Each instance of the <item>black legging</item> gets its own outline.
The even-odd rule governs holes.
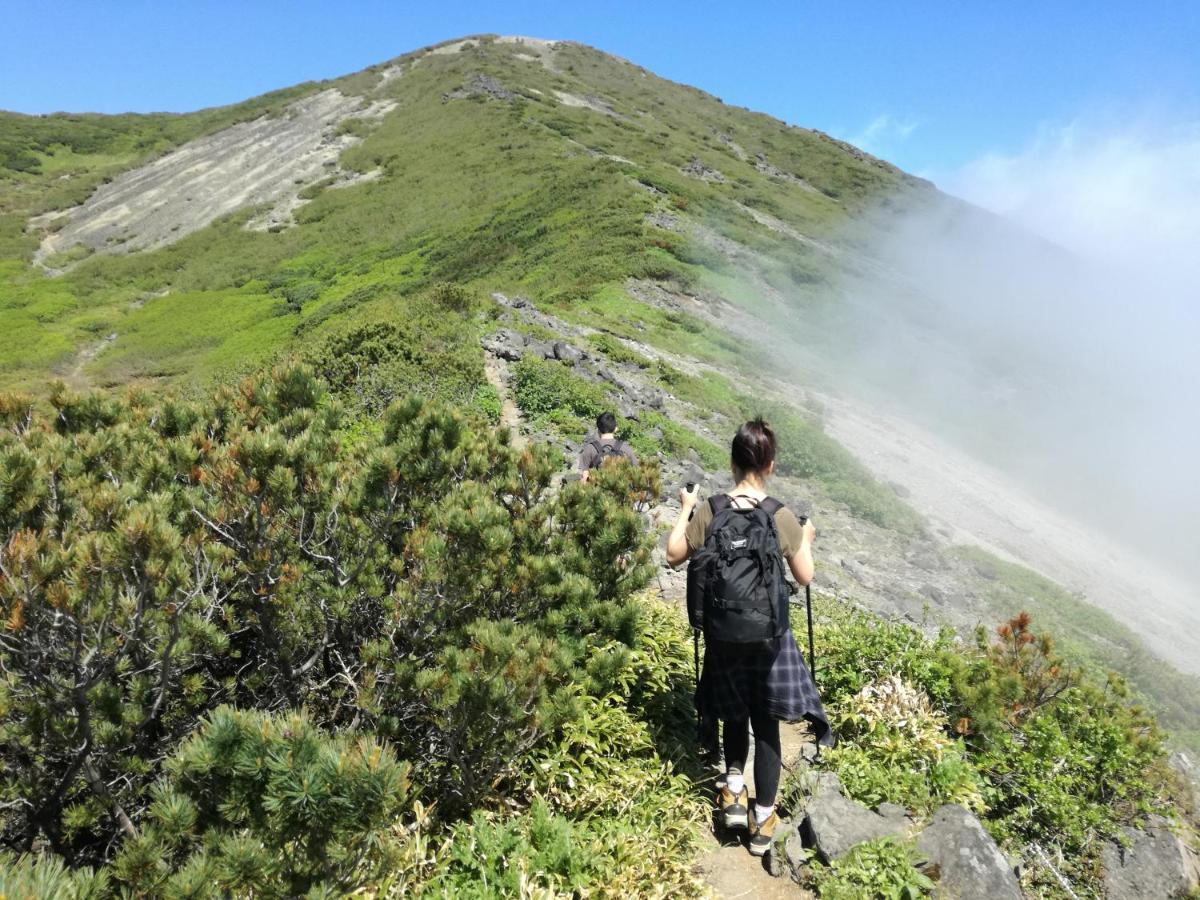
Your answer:
[[[764,716],[752,716],[755,739],[754,775],[756,790],[756,804],[764,807],[774,805],[781,776],[781,749],[779,723],[777,719]],[[724,721],[723,745],[727,768],[744,771],[749,749],[749,721]]]

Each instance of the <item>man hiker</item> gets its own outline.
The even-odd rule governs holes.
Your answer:
[[[598,468],[611,458],[624,458],[635,466],[638,460],[629,445],[615,437],[617,421],[614,413],[606,411],[596,418],[596,436],[586,439],[579,460],[580,480],[586,483],[592,469]]]

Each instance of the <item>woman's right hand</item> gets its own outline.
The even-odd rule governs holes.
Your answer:
[[[698,500],[698,485],[693,485],[690,492],[686,486],[680,490],[680,498],[681,508],[685,511],[690,511],[696,504]]]
[[[811,544],[815,539],[816,531],[815,527],[810,519],[806,519],[802,527],[802,538],[803,542]]]

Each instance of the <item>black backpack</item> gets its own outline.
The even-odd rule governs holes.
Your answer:
[[[789,629],[788,606],[789,594],[774,517],[783,504],[769,497],[746,509],[737,509],[728,495],[715,495],[708,500],[713,516],[706,533],[704,545],[693,555],[688,568],[687,597],[689,620],[694,628],[703,628],[706,639],[731,643],[748,643],[769,640],[783,635]]]
[[[596,449],[596,454],[587,468],[592,469],[599,468],[610,459],[624,456],[624,442],[617,440],[610,442],[603,442],[597,438],[587,442]]]

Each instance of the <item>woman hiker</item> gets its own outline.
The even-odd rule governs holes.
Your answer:
[[[834,741],[813,680],[789,627],[784,623],[780,636],[749,642],[717,641],[707,627],[704,665],[696,697],[701,714],[724,722],[723,748],[727,768],[726,783],[717,798],[726,828],[749,829],[751,854],[762,857],[770,847],[778,821],[774,807],[782,769],[779,723],[807,720],[819,743],[829,745]],[[681,490],[681,512],[667,542],[667,562],[677,566],[703,548],[714,517],[727,507],[742,510],[760,506],[773,512],[774,529],[780,554],[797,582],[804,587],[812,581],[814,567],[811,550],[816,528],[766,496],[766,482],[775,469],[776,438],[769,425],[760,418],[743,424],[732,441],[731,464],[735,488],[698,506],[696,488]],[[754,776],[756,795],[752,815],[744,775],[752,724],[755,743]]]

